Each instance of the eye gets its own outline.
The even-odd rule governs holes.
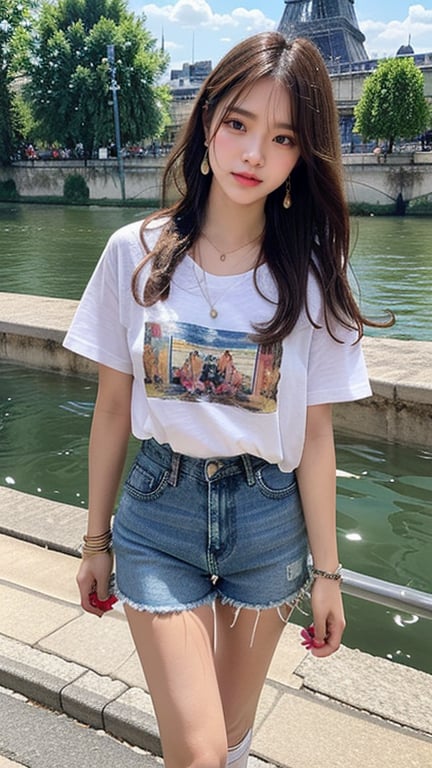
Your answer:
[[[280,135],[274,138],[275,143],[276,143],[283,146],[294,146],[295,143],[293,138],[288,136]]]
[[[225,124],[229,127],[236,131],[240,131],[245,130],[245,127],[243,123],[239,120],[235,118],[230,118],[225,121]]]

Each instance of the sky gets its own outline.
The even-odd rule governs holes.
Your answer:
[[[156,0],[150,3],[139,0],[128,0],[129,9],[138,14],[144,13],[146,17],[146,26],[157,40],[161,40],[163,30],[165,49],[170,55],[170,68],[181,68],[183,63],[211,59],[213,66],[238,41],[257,32],[276,28],[282,17],[285,6],[284,0]],[[427,0],[422,3],[411,3],[404,0],[355,0],[355,9],[360,28],[366,37],[365,47],[370,58],[393,56],[401,45],[406,45],[411,34],[411,43],[416,53],[432,51],[432,9],[426,7]]]

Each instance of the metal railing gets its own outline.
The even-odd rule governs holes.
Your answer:
[[[342,568],[342,592],[347,595],[414,614],[423,618],[432,619],[432,595],[409,587],[405,587],[373,577]]]

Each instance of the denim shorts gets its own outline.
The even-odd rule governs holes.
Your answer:
[[[116,591],[120,599],[137,609],[157,613],[166,613],[192,609],[218,599],[237,608],[263,609],[294,602],[308,580],[308,542],[295,474],[281,472],[278,466],[247,454],[228,458],[198,459],[174,453],[169,446],[151,439],[144,442],[126,480],[115,517],[113,539],[116,561]]]

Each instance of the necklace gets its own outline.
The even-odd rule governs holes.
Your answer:
[[[216,303],[220,301],[228,292],[242,281],[245,277],[245,273],[240,274],[240,279],[230,283],[227,289],[218,297],[216,301],[212,301],[208,287],[206,273],[199,262],[199,264],[202,274],[202,279],[200,279],[197,273],[195,261],[192,261],[192,263],[195,279],[201,293],[205,301],[209,307],[209,314],[212,319],[216,319],[218,316],[218,312],[216,308]]]
[[[225,261],[227,256],[237,252],[261,239],[263,234],[263,231],[257,236],[251,240],[234,249],[222,251],[212,242],[206,234],[202,230],[201,234],[219,255],[220,261]]]

